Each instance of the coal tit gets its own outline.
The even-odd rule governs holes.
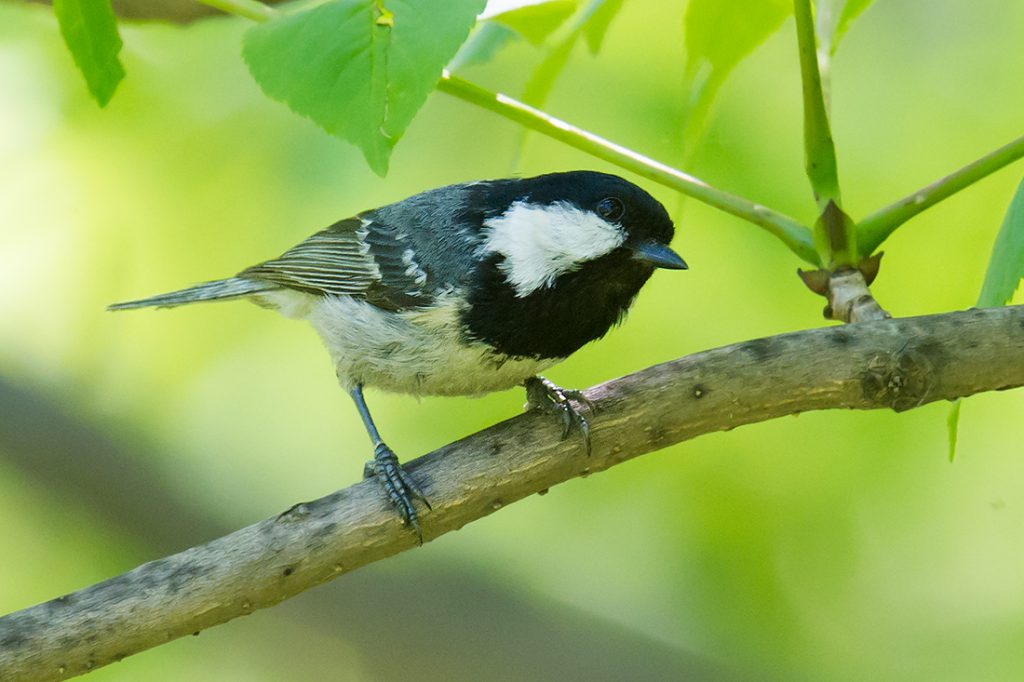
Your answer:
[[[363,398],[363,386],[416,395],[477,395],[525,384],[530,405],[552,409],[562,415],[564,437],[574,425],[582,431],[589,450],[587,421],[571,402],[586,402],[579,392],[563,390],[537,375],[618,324],[655,268],[686,269],[686,264],[669,246],[675,227],[663,206],[645,191],[622,178],[597,172],[574,171],[523,178],[471,182],[434,189],[339,222],[315,234],[278,257],[248,268],[235,276],[136,301],[110,305],[112,310],[146,307],[170,307],[194,302],[246,298],[312,324],[330,352],[339,382],[353,398],[374,446],[374,461],[367,463],[367,475],[375,475],[405,523],[420,532],[414,498],[430,504],[379,434]]]

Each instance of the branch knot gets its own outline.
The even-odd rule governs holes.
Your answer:
[[[864,397],[872,402],[889,407],[898,413],[921,405],[930,400],[930,395],[934,386],[934,368],[926,353],[905,344],[901,349],[893,353],[879,353],[871,358],[861,378]]]

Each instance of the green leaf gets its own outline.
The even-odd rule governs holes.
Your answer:
[[[523,6],[491,16],[489,20],[500,24],[515,31],[532,44],[539,45],[571,16],[575,13],[578,5],[577,0],[549,0],[549,1]]]
[[[564,41],[553,48],[537,68],[525,86],[522,97],[524,102],[532,106],[539,107],[543,106],[558,76],[566,65],[576,43],[576,33],[572,38]]]
[[[833,55],[838,45],[849,29],[851,23],[861,15],[875,0],[846,0],[839,18],[831,43],[830,49]]]
[[[498,23],[484,22],[461,47],[456,55],[448,65],[448,69],[454,72],[468,67],[480,65],[491,61],[504,47],[513,42],[520,39],[519,35],[511,29]]]
[[[1022,181],[1010,203],[1001,228],[996,238],[989,264],[977,305],[981,307],[994,307],[1006,304],[1012,297],[1024,276],[1024,181]]]
[[[815,31],[820,52],[818,60],[827,60],[835,54],[838,45],[849,29],[851,23],[871,5],[874,0],[816,0],[815,5]]]
[[[699,72],[707,72],[707,79],[721,82],[734,67],[779,28],[786,17],[792,13],[792,3],[784,0],[692,0],[688,5],[684,20],[685,45],[687,53],[686,71],[688,80],[692,80]]]
[[[522,37],[535,46],[543,44],[578,8],[578,0],[525,0],[514,4],[513,8],[494,13],[486,12],[480,16],[482,24],[465,44],[449,65],[448,69],[455,70],[484,63],[491,60],[506,45]]]
[[[556,80],[564,69],[575,46],[581,35],[585,36],[592,50],[599,48],[609,24],[621,5],[621,0],[591,0],[588,4],[575,16],[566,35],[550,51],[534,72],[523,90],[523,101],[536,107],[543,106]],[[594,31],[590,33],[592,26]]]
[[[728,2],[717,0],[691,0],[684,16],[684,38],[687,55],[684,73],[688,100],[682,134],[685,163],[693,154],[704,131],[709,112],[720,88],[734,67],[775,32],[792,12],[792,3],[784,0],[732,0]]]
[[[77,66],[82,73],[91,94],[102,108],[109,102],[125,73],[118,56],[122,46],[110,0],[53,0],[53,8],[64,40]]]
[[[301,12],[290,14],[253,27],[245,36],[243,54],[253,76],[267,95],[284,102],[298,114],[307,116],[330,133],[358,145],[371,168],[380,175],[386,174],[391,152],[437,82],[445,65],[456,53],[485,4],[485,0],[335,0]]]
[[[623,0],[605,0],[593,9],[584,26],[584,37],[592,54],[598,54],[611,22],[622,7]]]

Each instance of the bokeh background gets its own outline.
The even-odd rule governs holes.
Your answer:
[[[0,613],[27,607],[232,530],[356,481],[370,448],[313,330],[242,302],[111,315],[104,305],[226,275],[275,254],[336,219],[448,182],[575,168],[615,169],[549,140],[531,136],[487,112],[435,93],[399,145],[386,180],[370,174],[358,152],[261,95],[239,58],[243,19],[210,20],[186,28],[157,24],[123,26],[127,78],[106,111],[91,102],[46,7],[10,2],[0,4]],[[91,674],[93,680],[785,679],[1018,680],[1024,672],[1024,391],[982,395],[964,403],[957,460],[948,463],[944,403],[906,413],[817,412],[700,438],[523,501],[460,531],[254,615],[147,652]],[[1007,0],[878,0],[849,33],[834,63],[833,116],[847,210],[860,217],[1023,133],[1024,3]],[[821,325],[822,303],[796,280],[797,258],[759,229],[642,181],[680,220],[676,245],[692,270],[655,276],[625,326],[549,373],[562,385],[586,386],[688,353],[741,340]],[[596,58],[579,45],[547,106],[555,114],[670,163],[680,159],[684,2],[628,0]],[[809,221],[814,210],[802,169],[800,89],[792,20],[733,72],[687,171]],[[1023,168],[1018,164],[906,224],[889,242],[875,294],[897,316],[969,308],[977,296],[993,239]],[[408,459],[515,413],[524,400],[515,390],[478,399],[416,399],[370,392],[368,397],[385,437]],[[542,54],[523,44],[463,76],[516,95]]]

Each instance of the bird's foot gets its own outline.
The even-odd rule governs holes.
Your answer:
[[[590,412],[596,412],[596,407],[580,390],[564,389],[559,387],[544,377],[537,376],[529,379],[524,383],[527,393],[527,408],[558,413],[561,417],[563,428],[562,439],[567,438],[573,427],[578,428],[584,439],[587,455],[591,455],[591,446],[590,429],[588,421],[573,404],[573,401],[586,406]]]
[[[364,478],[375,477],[402,518],[403,524],[410,527],[416,532],[420,545],[424,543],[417,512],[413,504],[414,498],[419,500],[429,509],[433,509],[427,499],[415,482],[401,466],[394,452],[385,443],[378,443],[374,450],[374,460],[367,462],[364,467]]]

